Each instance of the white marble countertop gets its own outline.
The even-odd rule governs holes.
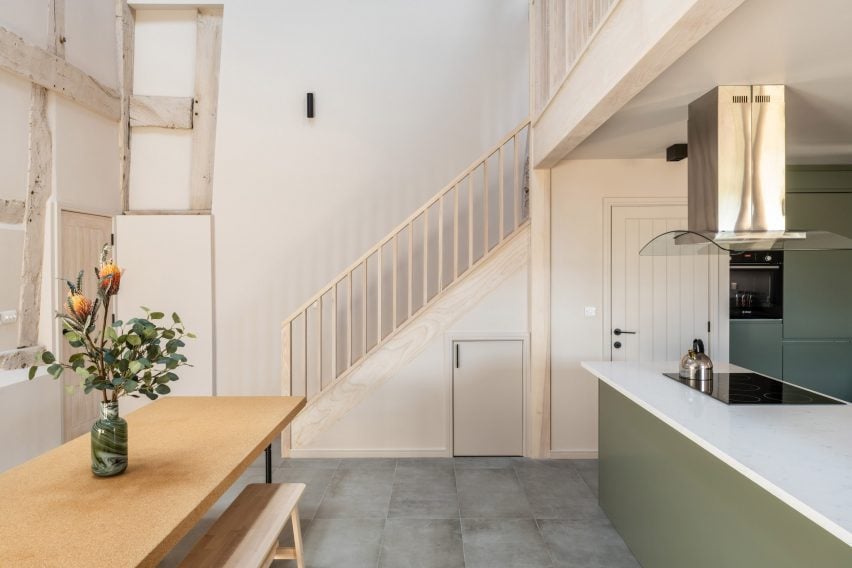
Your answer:
[[[583,368],[711,453],[852,547],[852,405],[728,405],[664,376],[661,372],[676,372],[678,363],[583,362]],[[716,371],[725,372],[729,369],[719,365]]]

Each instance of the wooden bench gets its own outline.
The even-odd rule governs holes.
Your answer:
[[[299,568],[304,568],[301,532],[297,503],[306,486],[300,483],[279,484],[249,484],[197,543],[181,565],[188,567],[232,567],[236,568],[267,567],[276,559],[295,559]],[[278,547],[278,539],[289,517],[292,524],[295,547]]]

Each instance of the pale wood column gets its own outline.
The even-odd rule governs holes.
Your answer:
[[[530,394],[528,402],[527,425],[527,456],[535,458],[548,458],[550,453],[550,392],[551,388],[550,313],[551,258],[550,253],[551,223],[551,170],[531,170],[530,179],[530,231],[529,299],[530,361]]]

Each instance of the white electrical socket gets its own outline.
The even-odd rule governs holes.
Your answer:
[[[9,310],[0,312],[0,325],[16,323],[17,319],[17,310]]]
[[[584,313],[585,317],[596,317],[597,308],[594,306],[586,306],[584,310]]]

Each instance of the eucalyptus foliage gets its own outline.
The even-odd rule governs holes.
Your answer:
[[[69,291],[65,313],[56,314],[62,323],[64,338],[78,351],[69,357],[68,362],[60,362],[51,351],[44,351],[40,357],[42,363],[48,365],[47,372],[56,380],[67,370],[77,374],[84,392],[101,391],[104,402],[115,402],[120,396],[127,395],[134,397],[145,396],[153,400],[172,391],[167,383],[179,380],[176,369],[189,364],[180,350],[185,347],[184,338],[195,338],[194,334],[187,332],[177,313],[172,313],[169,321],[162,312],[154,311],[142,306],[145,316],[109,323],[109,308],[111,297],[117,294],[121,272],[108,258],[108,246],[105,245],[100,268],[94,269],[99,281],[97,296],[93,303],[82,295],[82,270],[75,282],[67,281]],[[38,366],[29,369],[29,378],[34,379]]]

